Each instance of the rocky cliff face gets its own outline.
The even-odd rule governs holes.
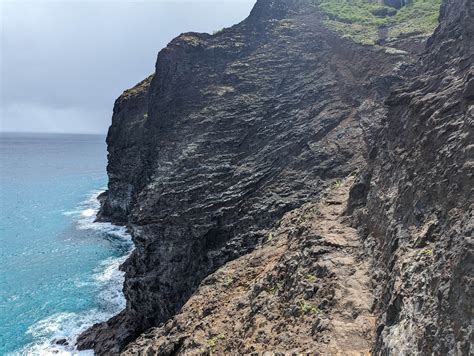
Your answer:
[[[386,312],[400,309],[391,277],[397,276],[387,251],[395,216],[384,216],[379,197],[385,186],[403,181],[377,167],[386,153],[402,160],[402,153],[391,149],[388,138],[377,141],[377,151],[372,149],[381,120],[386,114],[385,100],[391,91],[411,73],[408,57],[387,53],[374,47],[359,45],[340,37],[323,26],[323,16],[313,0],[259,0],[246,21],[213,35],[193,33],[182,34],[159,53],[155,74],[123,94],[115,103],[113,121],[107,140],[109,149],[109,189],[103,197],[99,219],[129,225],[137,249],[122,267],[126,274],[124,292],[127,299],[127,308],[108,322],[96,325],[79,337],[78,347],[82,349],[93,348],[99,354],[117,353],[144,331],[160,325],[177,314],[182,307],[190,313],[202,287],[232,261],[241,261],[259,251],[276,232],[275,227],[286,213],[300,209],[305,203],[318,201],[323,191],[329,192],[339,180],[364,167],[367,156],[371,158],[370,168],[355,185],[349,207],[367,236],[365,245],[374,255],[374,278],[384,289],[377,292],[383,300],[372,315],[368,265],[360,266],[367,274],[354,277],[355,269],[347,264],[350,259],[358,263],[365,252],[345,222],[326,228],[309,229],[308,238],[299,240],[286,233],[277,233],[290,241],[287,258],[274,268],[274,279],[248,284],[249,303],[263,298],[258,291],[267,290],[284,279],[281,294],[288,302],[276,304],[282,312],[296,296],[299,303],[291,317],[305,314],[310,324],[313,311],[324,310],[325,316],[317,323],[314,350],[328,344],[326,351],[348,351],[352,341],[357,341],[360,352],[371,348],[370,338],[357,335],[358,315],[372,321]],[[161,341],[148,351],[166,354],[193,351],[212,352],[214,348],[201,348],[179,333],[186,328],[178,323],[154,330],[152,337]],[[442,58],[451,59],[470,50],[449,34],[456,21],[458,3],[444,5],[445,24],[429,44]],[[386,327],[378,329],[377,350],[398,350],[389,334],[398,317],[387,317],[393,324],[380,320]],[[283,350],[304,350],[311,334],[291,343],[291,333],[274,342]],[[306,295],[307,280],[292,276],[296,264],[302,266],[299,275],[320,277],[323,288]],[[395,110],[398,94],[390,97],[389,121],[410,109],[401,104]],[[422,127],[410,121],[414,131],[397,139],[409,140],[423,135]],[[469,181],[465,179],[464,200],[455,199],[464,215],[469,196]],[[387,123],[382,137],[394,136],[404,125]],[[454,84],[468,71],[465,59],[452,74]],[[459,94],[465,104],[445,109],[467,113],[470,94]],[[470,138],[460,132],[458,138],[445,141],[457,149]],[[354,295],[363,296],[364,303],[353,306],[354,314],[343,313],[357,299]],[[432,80],[413,89],[442,88]],[[324,206],[344,206],[345,201],[339,196]],[[429,110],[430,100],[420,100],[416,110]],[[146,340],[141,339],[129,352],[140,353]],[[338,283],[343,279],[356,278],[358,287]],[[329,222],[343,213],[338,209],[326,217]],[[253,332],[247,340],[265,345]],[[325,264],[330,257],[341,262],[332,267]],[[463,295],[460,309],[465,310],[468,295]],[[237,348],[242,351],[253,351],[244,343]],[[353,295],[348,305],[340,295]],[[294,220],[292,229],[299,230],[300,220]],[[351,235],[338,240],[337,231]],[[430,172],[430,161],[426,161],[424,174]],[[428,56],[425,60],[427,69],[434,58]],[[302,257],[299,248],[312,250]],[[171,340],[166,337],[173,329],[176,337]],[[217,342],[212,335],[202,343]],[[268,255],[277,258],[271,244]],[[378,188],[363,184],[371,179]],[[464,258],[453,249],[454,259]],[[463,38],[473,39],[468,30]],[[368,327],[367,336],[376,331]],[[348,340],[344,345],[333,340]],[[400,202],[394,195],[392,204]]]
[[[175,317],[160,327],[153,328],[128,345],[124,351],[123,355],[214,354],[262,354],[269,351],[278,354],[313,354],[317,352],[324,355],[369,355],[373,344],[376,317],[372,310],[373,301],[368,259],[364,254],[357,231],[349,226],[350,221],[344,214],[348,192],[354,177],[349,177],[328,188],[318,202],[306,204],[288,213],[269,231],[268,238],[255,250],[227,264],[203,280],[199,288]]]
[[[355,213],[372,260],[375,280],[378,286],[376,294],[378,300],[376,307],[380,314],[375,351],[381,354],[406,354],[467,355],[472,353],[473,290],[473,242],[474,94],[473,56],[474,52],[474,6],[472,1],[464,0],[444,1],[441,11],[441,24],[429,42],[417,75],[407,85],[395,91],[387,101],[389,111],[377,144],[373,150],[370,165],[353,188],[351,204],[362,203],[363,207]]]
[[[144,143],[146,139],[145,123],[148,115],[148,88],[153,77],[152,75],[129,90],[125,91],[115,104],[112,122],[107,138],[108,152],[108,165],[107,169],[109,180],[107,193],[99,198],[102,202],[98,220],[112,221],[118,224],[126,224],[128,220],[128,215],[131,211],[132,202],[145,181],[143,175],[147,167],[145,157],[146,147]]]

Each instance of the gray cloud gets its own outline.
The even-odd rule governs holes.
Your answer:
[[[0,0],[1,24],[0,131],[74,132],[105,133],[110,121],[113,102],[120,93],[153,72],[157,52],[180,33],[189,31],[210,32],[229,26],[242,20],[248,15],[255,0],[222,0],[210,1],[188,0],[162,1],[119,1],[115,0],[89,1],[17,1]]]

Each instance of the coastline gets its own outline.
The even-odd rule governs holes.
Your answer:
[[[56,313],[35,323],[29,327],[27,332],[35,340],[16,351],[10,355],[24,354],[33,355],[94,355],[93,350],[78,351],[75,345],[78,336],[93,325],[107,320],[120,312],[125,306],[126,301],[123,292],[124,272],[120,271],[120,266],[132,253],[134,246],[126,227],[103,222],[96,222],[95,219],[100,207],[99,196],[105,190],[94,190],[88,194],[88,198],[79,204],[76,209],[69,211],[63,211],[63,215],[71,217],[75,228],[79,230],[84,230],[99,234],[103,238],[109,241],[118,255],[109,257],[104,260],[96,267],[88,280],[84,281],[73,281],[78,288],[91,285],[99,290],[96,299],[96,305],[88,310],[73,312],[64,312]]]

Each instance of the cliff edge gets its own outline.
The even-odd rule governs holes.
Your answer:
[[[124,265],[126,309],[109,321],[94,326],[79,337],[78,349],[94,349],[97,354],[160,354],[281,351],[306,352],[321,350],[328,352],[403,352],[415,346],[420,352],[459,349],[462,355],[468,349],[471,294],[464,286],[473,282],[464,272],[472,270],[470,237],[472,233],[472,167],[469,162],[472,121],[472,4],[467,0],[444,1],[440,25],[428,43],[428,54],[416,63],[424,40],[418,33],[391,38],[389,50],[384,30],[379,44],[361,43],[333,28],[337,22],[320,2],[309,0],[258,0],[248,19],[215,34],[185,33],[173,40],[158,56],[155,73],[117,99],[107,140],[109,153],[109,183],[98,219],[129,226],[136,249]],[[434,320],[440,286],[427,276],[454,276],[444,311]],[[417,271],[403,271],[403,259],[427,264],[430,257],[436,262],[427,266],[419,285],[403,281]],[[437,321],[449,323],[450,329],[433,328],[431,338],[421,341]],[[431,238],[422,237],[415,248],[406,236],[423,235],[424,230]],[[426,311],[426,321],[416,322],[416,310]],[[460,315],[454,320],[447,317],[454,307]],[[426,309],[416,309],[418,301],[427,299]],[[449,205],[444,198],[449,191],[454,197]],[[456,168],[451,168],[449,157],[456,156]],[[417,78],[410,87],[402,83]],[[428,184],[439,192],[431,195]],[[236,320],[225,319],[232,312]],[[441,238],[433,240],[435,230]],[[439,204],[442,210],[433,215]],[[409,198],[416,193],[421,199]]]

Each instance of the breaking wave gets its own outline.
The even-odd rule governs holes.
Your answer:
[[[52,315],[32,325],[27,332],[35,341],[21,349],[15,354],[28,355],[93,355],[93,351],[78,351],[75,346],[78,336],[93,324],[107,320],[125,308],[126,302],[122,290],[124,279],[124,273],[119,270],[119,266],[127,259],[133,249],[131,238],[125,227],[115,225],[108,223],[94,222],[100,204],[97,198],[103,191],[94,191],[87,200],[81,203],[76,210],[64,212],[63,214],[72,217],[78,230],[91,230],[96,232],[113,243],[114,248],[118,249],[119,257],[110,257],[101,262],[88,281],[76,281],[78,287],[91,283],[99,291],[94,308],[81,312],[63,312]]]

